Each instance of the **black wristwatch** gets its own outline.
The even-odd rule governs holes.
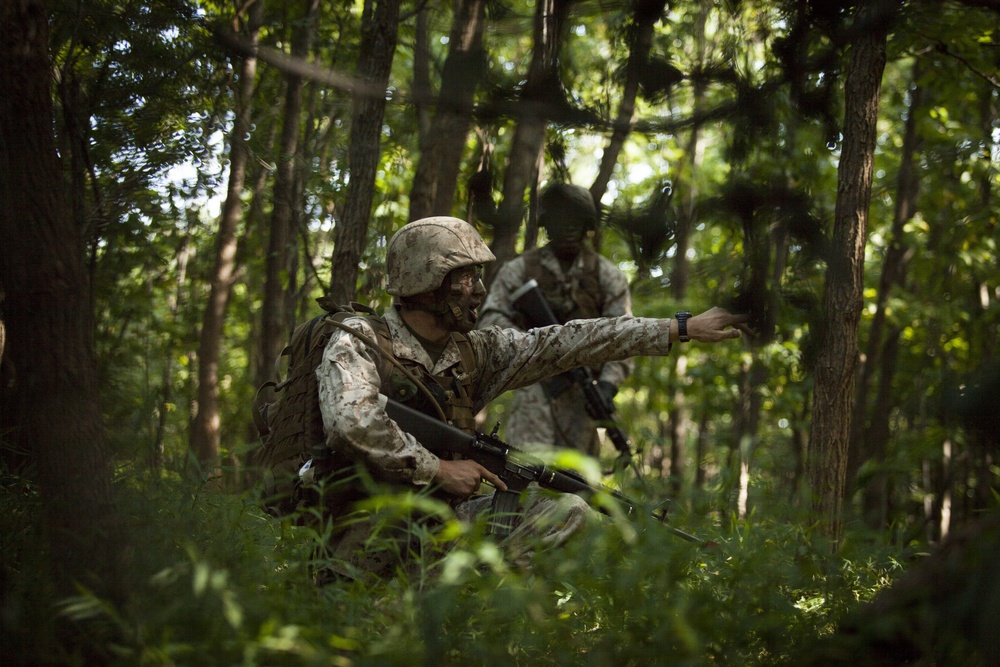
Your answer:
[[[692,313],[688,311],[681,311],[674,314],[678,324],[678,342],[689,342],[690,338],[687,331],[687,321],[692,315]]]

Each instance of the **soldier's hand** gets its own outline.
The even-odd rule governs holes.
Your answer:
[[[487,481],[500,490],[507,490],[506,484],[496,475],[475,461],[469,460],[451,460],[441,459],[438,471],[434,478],[434,482],[444,491],[461,498],[465,498],[478,491],[483,480]]]
[[[724,340],[738,338],[743,334],[754,336],[754,332],[747,326],[749,315],[743,314],[734,314],[721,307],[714,307],[702,313],[687,320],[687,329],[689,337],[693,340],[701,342],[718,342]]]

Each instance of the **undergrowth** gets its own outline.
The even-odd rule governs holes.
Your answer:
[[[47,586],[37,503],[29,484],[7,479],[3,496],[3,643],[14,664],[87,664],[95,658],[121,665],[774,665],[831,630],[838,617],[891,581],[900,566],[883,548],[857,546],[834,557],[788,517],[758,517],[724,526],[677,526],[718,542],[710,549],[682,540],[652,520],[601,519],[564,547],[538,554],[529,570],[509,567],[481,526],[445,526],[458,545],[443,556],[387,581],[338,581],[318,588],[311,580],[311,561],[322,532],[262,514],[249,494],[222,494],[179,480],[134,480],[119,485],[119,504],[129,529],[128,602],[118,608],[84,590],[70,599],[54,599]],[[76,628],[73,643],[64,641],[66,626]]]

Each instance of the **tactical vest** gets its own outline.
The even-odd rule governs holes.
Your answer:
[[[600,317],[603,310],[605,297],[601,288],[599,272],[599,255],[590,248],[582,247],[581,252],[583,266],[581,275],[568,288],[560,277],[541,264],[540,252],[531,252],[523,254],[525,267],[525,281],[534,278],[559,322],[563,324],[574,319],[586,319]]]
[[[475,433],[475,419],[472,384],[476,378],[476,360],[471,344],[464,334],[453,332],[450,339],[456,343],[460,356],[459,366],[440,374],[432,374],[422,365],[412,360],[396,359],[392,349],[392,342],[386,322],[380,317],[368,316],[368,320],[375,330],[380,350],[378,369],[381,382],[381,393],[387,397],[436,417],[440,417],[434,405],[435,401],[443,410],[448,423],[470,433]],[[399,363],[408,373],[402,371],[390,359]],[[423,392],[425,388],[433,396],[433,400]]]

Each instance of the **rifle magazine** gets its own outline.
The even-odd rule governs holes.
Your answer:
[[[517,491],[504,491],[498,490],[494,492],[488,526],[488,533],[500,539],[507,537],[512,531],[517,518],[520,495]]]

